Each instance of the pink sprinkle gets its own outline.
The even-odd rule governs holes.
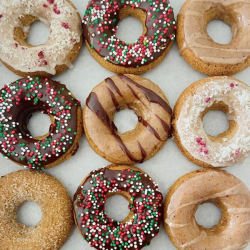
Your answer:
[[[54,0],[48,0],[46,1],[50,4],[53,4],[54,2]]]
[[[14,44],[15,46],[16,49],[18,46],[18,44],[17,43]]]
[[[44,58],[44,54],[43,51],[40,51],[38,54],[39,58],[42,59]]]
[[[230,87],[233,88],[234,87],[234,83],[230,83]]]
[[[2,16],[4,15],[0,14],[0,18],[4,17]]]
[[[46,8],[49,6],[45,4],[44,5],[43,3],[43,7]]]
[[[236,150],[235,154],[234,154],[236,158],[237,158],[239,154],[239,150]]]
[[[206,154],[208,154],[209,150],[208,152],[208,149],[205,149],[204,152]]]
[[[205,100],[206,104],[207,103],[212,99],[209,97],[207,97]]]
[[[202,138],[198,138],[197,137],[196,142],[200,144],[202,140]]]
[[[72,38],[71,41],[73,42],[77,42],[75,41],[77,40]]]
[[[48,64],[46,60],[43,60],[43,64],[46,65]]]
[[[56,14],[60,14],[60,10],[56,9],[53,9],[53,10]]]
[[[66,28],[64,29],[69,29],[69,27],[68,23],[64,23],[64,22],[60,25],[62,25],[62,27]]]
[[[206,145],[206,143],[201,141],[200,144],[201,145],[205,147]]]

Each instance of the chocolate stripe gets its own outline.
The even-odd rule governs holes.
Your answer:
[[[116,111],[120,111],[120,107],[119,103],[116,98],[113,92],[108,88],[107,87],[108,90],[114,105],[116,109]]]
[[[120,147],[130,160],[135,162],[139,162],[142,160],[139,160],[135,159],[133,155],[130,152],[120,137],[116,132],[117,132],[117,128],[114,123],[115,122],[111,121],[107,113],[99,101],[97,96],[96,93],[93,92],[92,91],[87,99],[86,104],[91,111],[95,114],[97,115],[97,116],[104,124],[110,131],[112,135],[113,135]]]
[[[170,128],[168,124],[156,114],[155,113],[156,116],[160,121],[163,127],[167,134],[171,133],[170,132]]]
[[[140,116],[138,116],[138,121],[144,125],[153,135],[154,133],[154,135],[158,140],[162,141],[159,135],[155,129],[146,121]]]
[[[120,97],[124,97],[123,96],[119,89],[111,78],[106,78],[105,81],[108,85],[120,95]]]
[[[144,87],[136,82],[130,78],[122,74],[120,74],[118,75],[121,80],[126,80],[133,84],[137,87],[141,89],[142,91],[146,96],[148,100],[149,101],[155,103],[156,103],[162,106],[162,107],[167,113],[172,114],[172,110],[168,104],[158,95],[156,93],[149,89]]]
[[[136,141],[138,142],[138,145],[140,149],[142,158],[141,159],[139,163],[145,162],[144,161],[147,156],[147,153],[146,152],[139,142],[140,141]]]

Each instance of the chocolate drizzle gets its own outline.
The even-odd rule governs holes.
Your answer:
[[[139,84],[130,78],[122,74],[119,74],[120,79],[129,81],[131,83],[140,89],[146,96],[149,102],[152,102],[160,105],[167,113],[172,114],[172,109],[170,107],[161,97],[151,90]]]
[[[116,98],[113,92],[108,88],[107,88],[111,97],[113,103],[116,109],[116,111],[120,111],[120,107],[119,103]]]
[[[162,204],[163,198],[158,188],[157,184],[154,183],[149,176],[138,171],[130,169],[118,170],[114,170],[107,168],[103,168],[92,172],[90,174],[77,190],[74,196],[73,211],[76,224],[84,238],[91,246],[97,249],[132,249],[130,250],[140,249],[149,244],[152,239],[158,234],[162,218]],[[105,209],[105,203],[109,193],[126,192],[131,198],[129,208],[133,213],[132,219],[127,223],[115,221],[107,216]]]
[[[114,91],[118,93],[120,97],[124,97],[123,96],[119,89],[111,78],[106,78],[105,81]]]
[[[109,129],[111,134],[113,135],[120,147],[123,151],[128,157],[131,161],[136,162],[140,162],[143,160],[138,160],[133,156],[124,143],[120,137],[117,133],[117,128],[114,123],[115,122],[111,121],[108,114],[99,101],[97,96],[96,93],[93,92],[92,91],[87,99],[86,104],[91,111],[96,114],[99,119],[103,122],[105,126]]]

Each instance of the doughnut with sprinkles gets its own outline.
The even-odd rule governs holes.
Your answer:
[[[159,231],[162,218],[162,204],[163,198],[156,183],[144,172],[137,168],[129,166],[108,165],[107,167],[91,172],[82,182],[74,196],[74,218],[79,231],[87,242],[93,247],[99,250],[121,250],[138,250],[150,244],[151,240],[156,237]],[[108,216],[105,211],[105,203],[108,198],[116,194],[121,195],[129,201],[130,214],[121,222],[115,221]]]
[[[13,1],[1,0],[0,11],[0,33],[1,37],[0,50],[0,59],[5,66],[16,74],[25,77],[30,76],[34,77],[38,76],[49,77],[60,74],[68,68],[73,68],[72,63],[79,54],[83,42],[80,15],[70,0],[17,0]],[[50,30],[48,40],[45,44],[35,45],[27,43],[28,34],[31,24],[39,20],[44,23]]]
[[[129,1],[123,0],[119,1],[115,0],[91,0],[88,5],[83,20],[83,33],[86,40],[86,44],[93,57],[104,67],[111,71],[118,73],[141,74],[153,68],[161,62],[167,54],[175,38],[176,22],[174,18],[173,8],[170,5],[168,0],[133,0]],[[143,34],[133,43],[127,43],[119,39],[116,35],[119,21],[129,15],[133,16],[140,20],[144,29]]]
[[[35,78],[27,77],[5,86],[0,92],[0,152],[6,157],[19,165],[34,169],[41,170],[53,167],[65,160],[70,158],[78,150],[78,142],[82,134],[82,112],[80,102],[76,100],[66,86],[58,82],[43,78]],[[46,135],[38,137],[32,137],[27,127],[31,115],[36,112],[42,112],[50,117],[51,123],[49,131]]]

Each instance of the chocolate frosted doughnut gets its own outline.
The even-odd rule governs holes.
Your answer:
[[[245,248],[250,241],[250,192],[243,182],[238,179],[234,176],[224,171],[209,169],[205,169],[192,172],[179,178],[171,188],[165,200],[164,209],[165,228],[171,240],[178,250],[240,250]],[[195,212],[199,205],[212,202],[222,211],[222,215],[218,224],[211,228],[205,228],[197,223],[195,219]]]
[[[250,28],[250,2],[247,0],[187,0],[182,7],[178,15],[177,43],[180,50],[180,53],[191,66],[197,70],[207,75],[213,76],[220,75],[233,75],[250,66],[250,40],[246,34],[249,34]],[[227,44],[220,44],[214,41],[208,34],[206,30],[208,23],[215,19],[221,19],[231,27],[232,31],[232,41]]]
[[[0,32],[1,36],[0,51],[0,59],[10,70],[19,75],[24,77],[31,76],[42,76],[49,77],[53,75],[58,75],[68,68],[73,68],[72,63],[79,53],[82,45],[81,24],[80,16],[75,7],[70,0],[29,0],[25,1],[21,0],[10,1],[6,0],[1,0],[0,11]],[[48,40],[45,44],[34,46],[26,42],[31,23],[39,20],[50,28],[50,34]]]
[[[168,138],[170,132],[171,122],[171,113],[172,111],[164,94],[159,87],[149,80],[133,75],[117,75],[106,79],[94,88],[88,98],[84,110],[83,115],[85,134],[90,146],[100,155],[109,161],[114,163],[129,164],[137,162],[142,162],[151,158],[160,150]],[[113,121],[115,112],[127,108],[134,110],[138,118],[138,123],[134,129],[121,134],[118,131]]]
[[[66,86],[55,81],[44,78],[33,78],[21,79],[11,84],[5,86],[0,92],[0,152],[9,159],[20,165],[33,169],[43,169],[53,167],[65,160],[70,158],[75,153],[78,148],[78,142],[82,134],[82,118],[80,102],[76,100]],[[48,115],[51,119],[51,123],[49,131],[46,135],[34,138],[31,135],[27,127],[29,119],[34,112],[41,112]]]
[[[138,250],[150,244],[151,240],[158,234],[162,218],[162,194],[159,192],[158,187],[148,175],[139,169],[134,167],[110,165],[105,168],[100,169],[92,172],[83,180],[74,197],[74,218],[79,231],[87,242],[93,247],[99,250],[109,249],[111,250],[120,249],[124,249]],[[105,203],[108,198],[116,194],[121,195],[129,201],[130,214],[121,222],[115,221],[107,216],[105,209]]]
[[[250,155],[250,87],[246,84],[232,77],[210,77],[194,83],[184,90],[177,102],[174,109],[173,130],[174,139],[177,145],[185,156],[194,163],[203,167],[224,167],[231,166],[243,160]],[[229,129],[215,137],[210,135],[205,132],[202,121],[205,114],[211,110],[220,110],[226,113],[229,121]]]
[[[86,40],[87,47],[94,58],[105,68],[116,73],[120,73],[141,74],[153,68],[161,62],[167,54],[175,37],[175,21],[173,11],[168,0],[139,0],[129,1],[123,0],[119,1],[113,0],[94,0],[89,2],[83,20],[83,33]],[[133,43],[126,43],[117,38],[116,34],[119,21],[130,15],[132,15],[141,21],[144,30],[142,35]]]
[[[72,202],[68,192],[62,184],[53,177],[44,173],[33,171],[18,171],[0,178],[0,233],[0,250],[56,250],[60,249],[67,239],[73,227]],[[42,217],[40,222],[34,227],[29,227],[19,223],[17,216],[17,208],[27,201],[34,201],[39,205],[42,211]]]

